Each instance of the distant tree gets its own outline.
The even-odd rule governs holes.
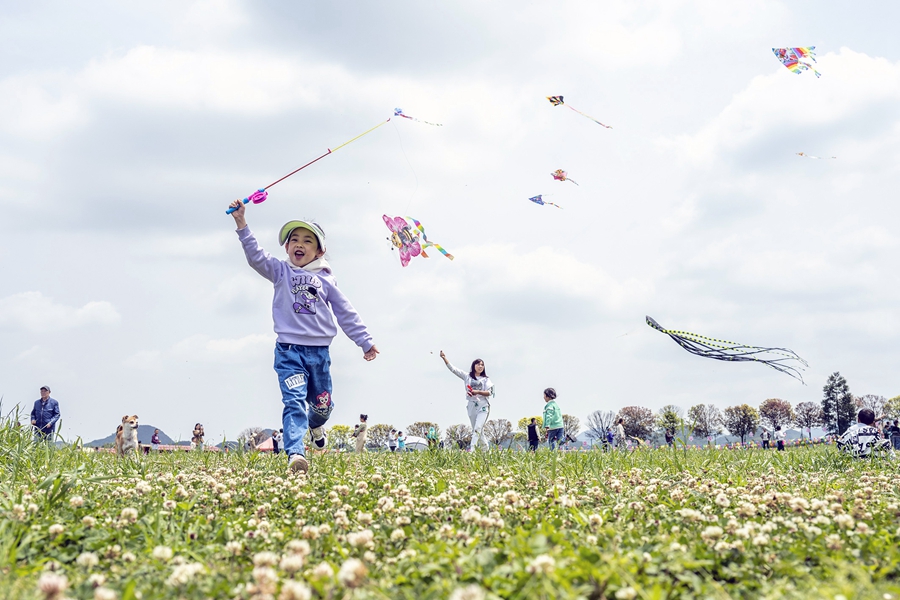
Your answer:
[[[486,438],[493,445],[499,445],[512,438],[513,430],[511,422],[506,419],[497,419],[495,420],[490,420],[486,422],[483,431]]]
[[[259,444],[267,438],[267,434],[263,428],[255,426],[246,428],[239,433],[237,439],[240,443],[242,449],[249,445],[250,450],[255,450],[258,444]]]
[[[347,425],[337,424],[328,429],[328,443],[331,448],[344,448],[349,442],[352,431],[351,427]]]
[[[581,428],[580,420],[572,415],[564,414],[562,415],[565,435],[569,436],[574,439],[579,435]]]
[[[395,427],[389,424],[376,424],[367,428],[367,446],[375,448],[383,448],[387,443],[390,431]]]
[[[663,432],[668,431],[674,435],[681,427],[684,421],[682,408],[671,404],[662,407],[657,413],[656,424]]]
[[[408,426],[405,432],[408,435],[425,438],[431,426],[434,428],[439,439],[441,436],[441,430],[437,423],[431,422],[420,421]]]
[[[694,435],[698,437],[705,438],[713,437],[721,434],[723,417],[721,411],[715,406],[711,404],[698,404],[690,408],[688,412],[688,425]]]
[[[758,411],[760,419],[763,425],[768,425],[773,430],[778,426],[786,427],[795,421],[795,416],[792,408],[789,402],[776,398],[770,398],[761,403]]]
[[[821,403],[825,428],[829,433],[842,435],[855,419],[855,405],[846,380],[839,372],[834,372],[829,377],[823,389],[823,398]]]
[[[466,447],[470,444],[472,437],[472,430],[470,426],[463,424],[450,425],[446,432],[446,437],[448,444],[452,447],[462,448]]]
[[[859,397],[854,397],[854,403],[856,409],[868,408],[872,410],[877,418],[881,418],[885,415],[885,411],[888,401],[885,397],[879,395],[867,394]]]
[[[653,413],[649,408],[634,406],[623,407],[618,413],[616,420],[622,417],[626,436],[643,440],[648,440],[652,437],[655,421]]]
[[[821,406],[813,402],[802,402],[797,405],[795,411],[795,423],[801,430],[801,437],[803,428],[809,428],[810,430],[814,427],[818,427],[823,423]],[[809,436],[811,440],[811,430]]]
[[[759,414],[757,410],[746,404],[729,407],[723,411],[723,424],[731,434],[741,438],[741,443],[744,444],[746,436],[754,434],[759,427]]]
[[[586,423],[586,432],[589,437],[594,440],[600,439],[606,441],[606,432],[608,428],[612,427],[616,416],[614,412],[610,411],[606,411],[596,410],[588,415]]]
[[[900,420],[900,396],[896,396],[891,398],[886,402],[885,409],[885,414],[886,418],[893,420]]]

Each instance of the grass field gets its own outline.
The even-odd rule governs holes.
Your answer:
[[[602,453],[437,452],[315,455],[308,476],[286,476],[286,458],[254,454],[172,453],[119,461],[114,455],[35,446],[23,432],[0,427],[0,589],[6,598],[284,598],[452,598],[456,600],[488,598],[900,598],[900,495],[897,488],[898,464],[887,460],[861,461],[838,455],[833,447],[796,448],[789,451],[649,451]]]

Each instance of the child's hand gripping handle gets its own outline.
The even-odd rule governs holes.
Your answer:
[[[245,205],[251,202],[255,204],[259,204],[263,202],[267,199],[267,192],[263,189],[259,189],[258,191],[245,198],[240,201]],[[231,207],[226,210],[226,214],[229,215],[235,212],[238,209],[234,207]]]

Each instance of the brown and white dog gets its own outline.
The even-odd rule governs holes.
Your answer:
[[[117,429],[115,443],[116,451],[119,456],[125,456],[128,452],[139,453],[138,440],[138,415],[126,416],[122,417],[122,423]]]

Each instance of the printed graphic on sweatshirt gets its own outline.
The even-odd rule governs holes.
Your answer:
[[[293,311],[298,314],[316,314],[316,305],[319,300],[319,295],[322,287],[322,283],[317,276],[305,274],[293,274],[291,277],[291,292],[294,296]]]
[[[290,390],[303,386],[305,383],[305,375],[301,373],[292,376],[285,379],[285,386]]]

